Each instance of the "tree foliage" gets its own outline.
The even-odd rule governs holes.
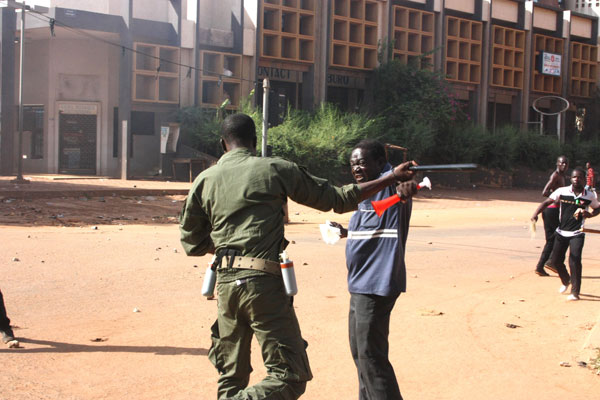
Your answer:
[[[363,138],[375,138],[383,142],[399,145],[409,149],[409,158],[424,163],[449,163],[472,162],[490,168],[509,170],[518,166],[545,169],[554,164],[557,156],[563,154],[568,156],[573,166],[589,161],[596,165],[600,165],[600,142],[596,136],[577,135],[566,145],[560,146],[554,137],[541,136],[536,132],[524,132],[509,125],[497,128],[493,133],[484,127],[472,124],[462,102],[455,97],[444,79],[439,74],[390,60],[373,71],[372,80],[372,91],[359,113],[342,112],[333,105],[324,103],[312,112],[289,109],[284,123],[268,130],[268,144],[272,146],[272,153],[303,165],[316,175],[336,180],[343,175],[347,180],[349,154],[355,144]],[[204,110],[197,108],[185,108],[179,111],[178,118],[182,125],[181,132],[183,143],[218,157],[222,154],[219,144],[219,127],[226,112],[224,103],[220,109]],[[242,101],[240,110],[253,118],[257,128],[259,154],[261,147],[262,111],[252,105],[253,92]]]

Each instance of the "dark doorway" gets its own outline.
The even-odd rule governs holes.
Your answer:
[[[486,125],[490,131],[495,132],[496,128],[499,128],[503,126],[512,124],[511,116],[512,108],[511,104],[504,104],[500,103],[490,102],[488,105],[488,111],[487,116],[488,120]]]
[[[61,112],[59,115],[59,134],[60,138],[59,145],[59,173],[85,174],[96,175],[96,147],[97,125],[97,116],[88,114],[68,114]]]
[[[283,120],[288,106],[297,109],[303,109],[297,96],[297,94],[301,92],[301,84],[297,83],[280,81],[270,81],[271,89],[269,96],[269,119],[268,117],[269,126],[278,126]],[[262,86],[259,86],[258,95],[258,103],[262,108],[263,94],[263,90]]]
[[[358,111],[363,100],[364,96],[364,90],[360,89],[329,86],[327,88],[327,102],[335,104],[340,110],[352,112]]]

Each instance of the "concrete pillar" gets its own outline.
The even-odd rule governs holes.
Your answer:
[[[491,0],[483,0],[482,5],[482,14],[483,32],[482,43],[481,78],[478,93],[479,100],[478,102],[479,106],[477,122],[484,127],[487,121],[487,117],[490,67],[490,51],[492,44],[490,39],[491,37],[492,24],[491,19],[491,9],[492,7]]]
[[[562,80],[561,97],[567,99],[570,80],[569,68],[570,52],[570,33],[571,11],[563,11],[563,15],[562,36],[564,40],[564,44],[563,53],[561,61]],[[560,122],[557,126],[557,136],[560,144],[564,144],[566,135],[565,133],[566,123],[566,111],[557,115],[557,118],[560,118]],[[564,104],[560,104],[558,106],[560,107]]]
[[[527,130],[535,126],[529,124],[529,108],[531,87],[532,65],[532,59],[531,55],[533,51],[533,13],[534,1],[528,0],[525,3],[524,27],[525,31],[525,45],[524,54],[526,55],[524,60],[523,87],[521,97],[521,130]]]
[[[181,46],[182,26],[183,11],[182,6],[182,0],[171,0],[171,2],[175,11],[177,15],[177,46]]]
[[[435,14],[436,23],[434,42],[434,48],[439,50],[434,53],[434,70],[444,72],[444,67],[443,63],[444,61],[444,51],[445,45],[444,40],[445,36],[444,31],[445,27],[445,23],[444,19],[445,15],[444,10],[444,0],[433,0],[433,10]]]
[[[317,1],[315,11],[315,42],[314,57],[315,61],[314,66],[314,94],[313,107],[325,102],[327,98],[327,80],[329,48],[328,46],[330,31],[329,23],[331,19],[331,11],[329,2]]]
[[[129,168],[128,164],[130,152],[131,138],[131,119],[132,97],[133,61],[133,56],[132,51],[126,49],[133,49],[133,40],[131,31],[133,16],[133,0],[122,1],[121,15],[124,22],[120,34],[120,43],[123,47],[120,57],[119,66],[119,102],[118,111],[119,115],[120,145],[119,157],[121,168],[121,179],[127,179],[129,174]]]
[[[12,175],[15,161],[15,153],[14,149],[16,140],[15,136],[17,131],[16,120],[17,116],[15,98],[15,88],[14,83],[16,78],[15,67],[15,51],[16,13],[12,7],[0,8],[0,22],[1,26],[0,47],[0,88],[1,93],[0,100],[0,175]]]

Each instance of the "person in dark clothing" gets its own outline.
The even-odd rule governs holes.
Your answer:
[[[560,206],[560,218],[559,225],[556,229],[555,241],[550,264],[556,268],[562,283],[559,292],[564,294],[571,283],[571,293],[567,300],[575,301],[579,299],[582,274],[582,252],[585,238],[584,227],[585,220],[600,214],[600,204],[595,194],[585,188],[585,170],[576,167],[571,174],[571,185],[559,188],[552,193],[549,197],[537,207],[531,219],[535,222],[539,213],[553,203]],[[564,262],[567,249],[569,249],[569,264],[571,275],[567,272]],[[587,211],[590,206],[593,212]]]
[[[10,325],[10,319],[8,318],[3,298],[2,292],[0,290],[0,333],[2,337],[2,341],[10,347],[18,347],[18,343],[15,338],[12,329]]]
[[[337,222],[331,224],[339,229],[342,237],[347,237],[346,250],[346,260],[348,271],[348,288],[350,293],[349,330],[349,337],[351,352],[358,372],[359,388],[359,400],[401,400],[402,398],[393,367],[388,358],[389,348],[388,338],[391,313],[399,294],[406,291],[405,249],[412,207],[412,197],[417,191],[417,183],[412,180],[401,183],[398,187],[390,186],[360,203],[357,210],[352,216],[347,230]],[[369,181],[392,174],[391,165],[387,162],[384,145],[374,140],[365,140],[358,143],[351,154],[350,164],[352,173],[357,183]],[[389,208],[378,218],[371,203],[396,194],[400,195],[404,201],[400,202]]]
[[[556,269],[552,266],[546,264],[550,258],[554,244],[555,231],[559,223],[559,210],[558,205],[551,204],[543,211],[542,216],[546,241],[538,262],[535,269],[535,273],[540,276],[550,276],[544,269],[544,266],[556,273]],[[556,169],[551,175],[542,192],[542,196],[547,197],[558,188],[566,185],[566,180],[565,175],[568,168],[568,159],[564,156],[558,156],[556,164]]]

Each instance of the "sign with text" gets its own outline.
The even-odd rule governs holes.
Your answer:
[[[269,79],[278,81],[297,82],[302,82],[302,72],[298,71],[282,68],[266,66],[258,66],[257,75],[259,79],[269,78]]]
[[[59,103],[58,106],[59,112],[65,114],[88,115],[98,115],[98,104],[70,103]]]
[[[561,66],[562,56],[559,54],[545,52],[541,52],[539,64],[538,69],[542,74],[556,76],[561,76]]]
[[[327,73],[327,85],[332,86],[352,88],[364,88],[365,86],[364,78],[360,78],[358,77],[345,74],[333,73]]]

